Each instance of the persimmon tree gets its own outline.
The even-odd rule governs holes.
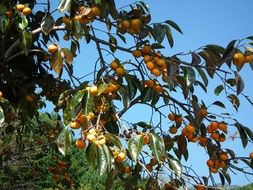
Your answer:
[[[34,0],[10,1],[4,0],[0,5],[0,91],[1,156],[6,161],[13,151],[23,152],[27,150],[27,136],[31,137],[28,142],[35,142],[34,135],[43,135],[47,140],[47,147],[54,149],[56,142],[59,152],[66,156],[71,149],[75,147],[85,152],[87,162],[102,174],[108,174],[107,189],[111,187],[111,181],[118,178],[126,189],[136,189],[139,181],[144,177],[149,179],[145,189],[174,189],[193,185],[198,189],[205,189],[215,185],[214,175],[219,175],[222,184],[231,182],[229,172],[241,172],[247,175],[252,175],[253,157],[252,153],[245,157],[238,155],[235,150],[226,148],[224,142],[228,141],[228,131],[236,129],[244,149],[253,139],[252,131],[234,118],[226,108],[232,105],[236,111],[240,108],[240,98],[245,99],[252,107],[252,98],[243,93],[244,83],[240,71],[247,63],[253,68],[252,36],[239,40],[233,40],[225,47],[213,44],[205,45],[194,51],[172,55],[164,54],[162,50],[173,46],[174,42],[172,32],[182,32],[179,26],[170,19],[157,23],[152,23],[151,13],[145,2],[141,1],[119,8],[113,0],[61,0],[57,8],[50,1],[38,2]],[[206,163],[202,166],[210,169],[205,176],[200,176],[193,169],[181,163],[187,161],[190,153],[190,146],[198,146],[207,153]],[[123,116],[139,104],[153,113],[145,120],[133,122]],[[40,116],[49,102],[53,103],[54,111],[58,113],[57,122],[44,126]],[[94,55],[98,59],[93,63],[87,62],[82,66],[78,63],[74,63],[75,57],[82,54],[81,47],[94,48]],[[199,90],[211,96],[208,83],[213,80],[218,81],[214,92],[218,99],[208,106],[206,98],[198,95]],[[67,173],[64,178],[54,176],[56,182],[61,183],[67,188],[74,188],[74,184]],[[74,67],[84,67],[83,70],[92,70],[91,74],[81,78],[75,77]],[[9,133],[17,140],[12,147],[8,143]],[[169,180],[165,181],[159,178],[160,171],[166,172]],[[216,106],[225,111],[213,112],[212,106]],[[238,167],[238,163],[244,164],[247,168]]]

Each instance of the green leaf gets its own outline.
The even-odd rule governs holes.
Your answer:
[[[190,67],[184,67],[185,69],[184,74],[186,81],[186,85],[188,86],[192,86],[192,85],[196,80],[195,71]]]
[[[238,109],[240,105],[240,101],[236,95],[232,94],[231,93],[228,97],[230,101],[236,110],[238,111]]]
[[[91,166],[95,169],[97,169],[98,165],[98,155],[99,157],[98,146],[94,143],[90,143],[87,148],[86,151],[86,156],[87,160]]]
[[[99,146],[98,149],[98,164],[99,174],[102,175],[108,172],[111,168],[111,155],[109,150],[107,146],[105,145],[101,146]]]
[[[139,1],[139,2],[144,8],[147,12],[150,12],[149,7],[144,1]]]
[[[224,104],[223,103],[219,101],[216,101],[211,104],[218,106],[222,108],[226,108]]]
[[[6,6],[4,4],[0,3],[0,15],[5,15],[5,14],[7,10]]]
[[[167,25],[164,25],[164,27],[167,39],[171,48],[173,47],[174,43],[173,37],[170,29]]]
[[[133,160],[135,161],[137,160],[139,155],[141,152],[143,145],[143,137],[141,136],[136,135],[132,137],[128,142],[128,150]]]
[[[236,72],[235,72],[236,86],[236,91],[238,96],[241,92],[242,92],[244,88],[244,84],[243,80],[240,75]]]
[[[149,133],[150,145],[151,149],[155,159],[159,162],[162,160],[165,154],[165,147],[163,139],[158,134],[154,133]]]
[[[165,32],[164,27],[163,25],[159,23],[155,23],[154,26],[154,35],[155,35],[154,37],[157,42],[161,44],[165,36]]]
[[[66,128],[64,128],[61,132],[56,140],[57,146],[59,151],[65,156],[67,152],[68,153],[70,151],[70,147],[72,142],[72,136],[68,129]]]
[[[200,75],[200,76],[202,79],[206,87],[207,87],[208,83],[208,79],[204,71],[202,71],[204,70],[199,67],[196,67],[196,69]]]
[[[176,30],[182,34],[183,34],[182,30],[180,28],[174,21],[170,20],[167,20],[164,22],[171,26]]]
[[[92,112],[92,111],[94,107],[94,103],[93,99],[94,100],[93,96],[91,96],[89,92],[87,93],[85,93],[84,101],[83,106],[84,106],[83,109],[84,114],[87,115],[91,112]]]
[[[80,104],[85,94],[85,92],[83,91],[78,91],[72,98],[70,102],[70,108],[73,112],[73,109],[75,112],[76,107]]]
[[[120,88],[119,91],[120,95],[121,93],[121,98],[123,101],[124,109],[127,109],[128,108],[130,103],[130,99],[128,95],[127,90],[124,88]]]
[[[28,56],[28,51],[30,50],[32,43],[32,36],[31,32],[27,31],[28,30],[23,30],[21,34],[21,46],[24,51],[26,56]]]
[[[219,95],[222,91],[223,89],[224,91],[224,86],[222,85],[220,85],[216,87],[214,91],[214,93],[216,96],[220,96]]]
[[[55,23],[55,22],[53,18],[50,13],[46,13],[42,20],[41,25],[42,32],[46,35],[48,35],[53,28]]]
[[[28,22],[27,18],[23,15],[21,15],[21,16],[17,18],[17,24],[19,29],[23,30],[28,26]]]
[[[117,147],[117,148],[122,149],[122,145],[120,141],[118,136],[115,135],[110,133],[106,133],[105,137],[107,137],[105,138]]]
[[[227,62],[226,61],[231,59],[234,53],[234,47],[237,40],[232,40],[227,46],[224,53],[222,57],[223,62]]]
[[[63,59],[61,53],[62,52],[58,50],[57,52],[53,53],[53,54],[50,60],[50,64],[53,70],[59,75],[61,74],[63,65]]]
[[[236,86],[236,80],[233,78],[229,78],[231,79],[227,79],[226,82],[227,83],[231,86],[234,87],[232,86]]]
[[[151,101],[152,97],[152,91],[154,91],[150,88],[144,88],[144,89],[141,94],[141,101],[143,102],[147,102]]]
[[[201,58],[198,56],[200,55],[198,55],[194,52],[191,53],[192,57],[192,61],[191,64],[194,65],[199,65],[201,62]],[[200,67],[195,67],[198,69],[200,69]]]
[[[152,127],[149,123],[145,122],[139,122],[134,124],[140,127],[145,129],[152,128]]]
[[[3,124],[5,119],[4,112],[1,106],[0,107],[0,127],[2,127],[2,123]]]
[[[60,0],[60,4],[59,4],[58,9],[60,12],[61,13],[65,12],[63,11],[68,11],[70,9],[71,3],[72,0]]]
[[[128,94],[130,99],[131,101],[135,96],[137,92],[138,86],[138,80],[135,76],[127,75],[126,74],[126,78],[125,76],[127,83]]]
[[[222,172],[219,171],[219,175],[221,182],[221,183],[223,187],[225,183],[225,179],[222,173]]]
[[[172,158],[168,158],[170,168],[174,171],[177,176],[180,177],[182,176],[182,167],[181,163],[177,160]]]

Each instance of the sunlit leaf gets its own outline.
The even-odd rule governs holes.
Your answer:
[[[53,28],[55,23],[55,22],[52,16],[50,15],[52,14],[46,13],[44,17],[43,18],[42,23],[41,21],[41,26],[42,32],[46,35],[48,35]]]
[[[71,51],[69,49],[65,48],[61,48],[61,50],[60,50],[62,54],[62,56],[65,61],[68,65],[72,65],[73,59],[73,55]]]
[[[136,161],[138,158],[142,150],[143,144],[143,137],[138,135],[136,135],[132,137],[128,142],[128,150],[133,160]]]
[[[69,9],[71,5],[71,0],[60,0],[60,5],[59,3],[58,10],[61,12],[59,13],[63,13],[65,11],[69,10]]]
[[[78,105],[79,105],[83,98],[85,94],[85,92],[83,91],[78,91],[72,98],[70,102],[70,108],[71,110],[75,110]]]
[[[169,162],[169,165],[170,167],[175,173],[178,177],[181,177],[182,173],[182,167],[181,163],[177,160],[172,158],[168,158]]]
[[[28,26],[28,22],[27,18],[23,15],[21,15],[21,16],[17,18],[17,22],[18,26],[19,29],[23,30]]]
[[[57,52],[53,53],[51,58],[50,60],[50,64],[53,70],[59,75],[61,74],[63,65],[63,60],[62,56],[61,51],[58,50]]]
[[[159,162],[162,160],[165,154],[165,147],[164,142],[162,138],[162,137],[155,133],[149,133],[150,145],[151,149],[155,159]]]
[[[99,146],[98,149],[98,166],[99,174],[102,175],[108,172],[111,167],[111,155],[107,146],[105,145],[101,146]]]
[[[72,141],[72,136],[68,129],[66,128],[64,128],[59,135],[56,141],[58,148],[59,151],[65,156],[70,150],[71,145]]]
[[[0,126],[1,128],[3,124],[5,119],[4,114],[4,112],[1,106],[0,107]]]

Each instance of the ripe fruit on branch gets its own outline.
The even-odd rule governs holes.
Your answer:
[[[74,129],[78,129],[82,126],[81,125],[80,123],[76,121],[72,121],[70,124],[70,128]]]
[[[123,152],[119,152],[116,156],[115,159],[116,164],[117,163],[121,163],[125,160],[126,156],[127,155]]]
[[[118,76],[123,76],[125,73],[125,69],[122,67],[118,67],[115,71]]]
[[[111,68],[114,70],[115,70],[119,67],[119,63],[115,60],[111,62],[110,67]]]
[[[22,11],[22,12],[25,16],[29,16],[32,12],[31,8],[27,7],[25,7]]]
[[[174,121],[175,121],[176,117],[174,113],[169,113],[168,116],[169,120]]]
[[[91,13],[93,17],[100,16],[101,16],[102,13],[100,8],[96,7],[92,7],[91,9]]]
[[[77,139],[79,140],[76,140],[75,144],[78,149],[84,149],[86,146],[85,142],[81,139]]]
[[[237,66],[242,66],[244,63],[244,55],[243,54],[238,52],[239,53],[235,53],[233,57],[233,64]]]
[[[58,52],[58,46],[55,44],[53,43],[49,45],[48,48],[48,52],[50,52],[52,54],[56,52],[57,50]]]
[[[134,50],[132,53],[132,55],[136,58],[138,58],[142,56],[142,54],[140,50]]]
[[[142,53],[148,55],[146,54],[150,54],[152,49],[151,50],[151,46],[149,45],[144,45],[141,50]]]
[[[138,19],[132,19],[130,23],[132,29],[137,31],[137,29],[138,31],[141,25],[141,20],[137,18]]]
[[[127,31],[130,27],[130,22],[128,20],[124,20],[120,22],[122,23],[119,24],[120,29]]]
[[[23,4],[18,4],[16,7],[16,9],[20,12],[22,12],[25,7],[25,5]]]

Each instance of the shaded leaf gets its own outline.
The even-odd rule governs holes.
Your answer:
[[[145,129],[152,128],[152,127],[149,123],[145,122],[139,122],[134,124],[140,127]]]
[[[237,123],[234,124],[237,129],[239,133],[242,144],[244,148],[247,146],[248,142],[247,134],[246,134],[244,126],[237,122]]]
[[[170,20],[167,20],[164,22],[171,26],[175,29],[182,34],[183,34],[182,30],[180,28],[174,21]]]
[[[236,95],[232,94],[231,93],[228,97],[230,101],[237,111],[238,111],[238,109],[240,105],[240,101]]]
[[[205,73],[200,67],[196,67],[196,69],[200,75],[206,87],[208,85],[208,81],[207,77]]]
[[[244,88],[244,84],[243,80],[240,75],[236,72],[235,74],[236,84],[236,89],[237,95],[238,95],[242,92]]]
[[[55,22],[52,16],[50,15],[52,14],[46,13],[44,17],[43,18],[42,23],[41,21],[41,26],[42,32],[46,35],[48,35],[53,28],[55,23]]]
[[[152,91],[154,91],[150,88],[144,88],[144,89],[141,94],[141,101],[144,102],[149,102],[152,98]]]
[[[117,147],[117,148],[122,149],[122,145],[118,137],[118,136],[115,135],[110,133],[106,133],[105,138],[106,136],[107,141],[108,140]]]
[[[32,43],[32,36],[31,32],[27,31],[28,30],[23,30],[21,36],[21,46],[24,51],[26,56],[28,55],[28,51],[30,50]]]
[[[141,152],[143,145],[143,136],[136,135],[132,137],[128,142],[128,150],[133,160],[135,161],[137,160],[139,155]]]
[[[87,148],[86,151],[86,156],[87,160],[91,166],[95,169],[98,167],[98,155],[99,157],[98,146],[94,143],[90,143]]]
[[[117,135],[119,134],[119,127],[117,123],[113,120],[106,122],[104,128],[105,126],[105,128],[109,133]]]
[[[78,91],[72,98],[70,102],[70,108],[71,110],[75,110],[76,108],[81,102],[84,96],[85,92],[83,91]]]
[[[219,101],[216,101],[211,104],[218,106],[222,108],[226,108],[224,104],[223,103]]]
[[[164,27],[167,39],[171,48],[173,47],[174,43],[173,37],[170,29],[167,25],[164,25]]]
[[[192,56],[192,60],[191,64],[194,65],[199,65],[201,63],[201,59],[196,53],[192,52],[191,54]],[[197,68],[201,69],[198,67],[197,67]]]
[[[165,36],[165,32],[164,27],[163,25],[159,23],[155,23],[154,26],[154,33],[155,37],[154,35],[155,40],[159,43],[163,43],[162,42]]]
[[[236,40],[232,40],[227,46],[224,53],[222,57],[223,62],[225,62],[229,59],[231,59],[234,53],[234,46],[236,42]]]
[[[223,89],[224,91],[224,86],[222,85],[220,85],[216,87],[214,91],[214,93],[216,96],[220,96],[219,95],[222,91]]]

